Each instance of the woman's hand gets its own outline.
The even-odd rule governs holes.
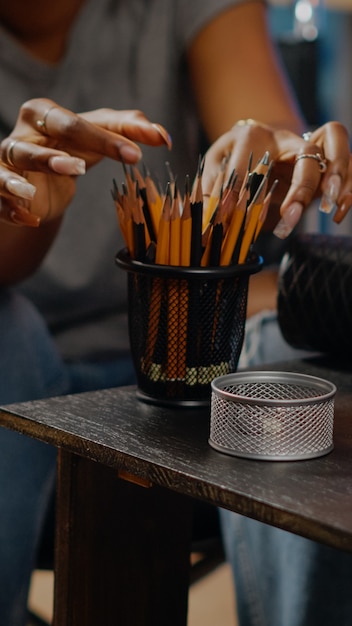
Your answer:
[[[238,177],[237,185],[240,185],[248,168],[250,154],[253,154],[252,160],[253,168],[267,150],[273,163],[269,184],[276,179],[279,181],[274,193],[271,207],[267,220],[267,228],[274,229],[274,233],[281,238],[287,237],[299,220],[303,212],[315,198],[321,197],[321,210],[329,212],[336,208],[335,221],[341,221],[352,205],[352,161],[350,153],[348,132],[345,127],[337,122],[329,122],[311,133],[306,133],[304,138],[288,130],[275,129],[254,120],[244,120],[237,123],[231,130],[220,137],[210,148],[206,154],[203,176],[204,192],[210,193],[216,174],[225,156],[229,156],[226,167],[226,175],[230,175],[235,167]]]
[[[0,197],[1,201],[0,220],[7,223],[31,226],[38,226],[41,221],[45,222],[60,218],[74,196],[76,177],[85,173],[86,169],[107,157],[130,164],[136,163],[141,157],[141,151],[135,142],[156,146],[163,145],[171,146],[171,140],[165,129],[160,125],[151,123],[140,111],[116,111],[109,109],[102,109],[80,114],[75,114],[52,101],[44,98],[27,101],[21,107],[15,128],[9,137],[2,141],[0,148]]]

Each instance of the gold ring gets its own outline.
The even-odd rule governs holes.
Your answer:
[[[255,120],[251,118],[246,118],[248,119],[241,119],[236,122],[235,126],[241,126],[252,125],[256,124],[256,122]]]
[[[297,155],[296,158],[296,162],[301,159],[308,158],[313,159],[318,162],[319,168],[321,173],[324,173],[327,169],[327,162],[325,158],[319,153],[312,154],[306,153],[302,153],[304,154]]]
[[[55,108],[55,106],[51,106],[53,107],[48,108],[43,117],[43,119],[37,120],[36,123],[37,128],[39,128],[39,130],[45,134],[48,134],[46,123],[48,115],[49,114],[51,110]]]
[[[13,151],[14,147],[17,142],[17,140],[13,140],[8,144],[5,155],[7,164],[14,168],[16,167],[13,160]]]

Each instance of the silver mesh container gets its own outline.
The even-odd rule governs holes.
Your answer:
[[[308,375],[290,372],[261,371],[235,373],[215,378],[212,383],[211,418],[209,443],[212,447],[221,452],[240,457],[264,460],[300,460],[318,457],[326,454],[333,449],[334,398],[336,391],[335,385],[327,380]]]

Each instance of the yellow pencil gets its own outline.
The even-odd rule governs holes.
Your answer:
[[[147,246],[149,246],[151,241],[156,242],[156,233],[154,225],[151,214],[148,198],[145,179],[141,174],[136,166],[131,166],[131,170],[135,179],[139,192],[145,224],[147,230],[146,235]]]
[[[267,184],[267,178],[264,177],[257,190],[257,191],[248,208],[244,233],[241,244],[238,262],[240,264],[245,262],[251,245],[253,241],[259,218],[263,205]]]
[[[155,183],[148,169],[143,164],[144,170],[144,179],[146,190],[147,199],[154,231],[157,238],[159,222],[163,204],[163,197],[159,192]]]
[[[132,205],[133,234],[134,238],[134,259],[144,262],[146,250],[150,243],[150,239],[148,231],[146,227],[145,221],[142,208],[142,202],[139,191],[138,182],[135,183],[136,188],[134,201]]]
[[[215,256],[214,246],[218,247],[219,242],[220,240],[219,254],[220,252],[222,243],[219,238],[220,237],[219,229],[221,225],[221,236],[224,228],[223,223],[225,216],[224,208],[220,201],[213,215],[214,217],[208,234],[207,239],[201,261],[201,266],[205,267],[210,265],[211,258]],[[216,236],[214,240],[214,233],[216,233]]]
[[[181,217],[180,249],[180,265],[189,267],[190,263],[191,240],[192,226],[190,200],[189,177],[187,176],[186,178],[184,200],[183,205],[183,209]]]
[[[168,294],[167,311],[167,380],[176,380],[178,377],[178,363],[179,341],[179,292],[180,284],[178,280],[170,278],[167,283]],[[170,244],[169,261],[170,265],[176,266],[180,265],[180,255],[181,249],[180,245],[181,231],[181,225],[179,199],[176,182],[174,182],[173,195],[173,199],[170,214]]]
[[[135,182],[131,174],[131,169],[129,172],[125,164],[122,161],[122,165],[124,170],[125,180],[127,188],[127,192],[131,199],[132,198],[134,197],[135,189]]]
[[[273,193],[279,181],[276,179],[273,183],[271,188],[267,194],[264,200],[263,206],[258,219],[258,222],[254,237],[254,241],[256,241],[264,224],[267,215],[271,200],[272,200]]]
[[[248,186],[243,189],[238,202],[232,214],[222,245],[220,261],[220,265],[225,266],[230,264],[233,258],[234,252],[239,243],[239,239],[243,223],[244,223],[249,196],[249,189]]]
[[[158,264],[169,265],[170,238],[170,222],[171,212],[170,189],[170,185],[168,183],[163,206],[159,222],[156,250],[155,262]]]
[[[209,197],[205,196],[204,202],[203,213],[203,230],[206,228],[210,221],[214,211],[218,204],[224,182],[225,172],[225,166],[227,160],[223,159],[220,169],[217,175]]]
[[[148,376],[149,369],[153,367],[153,358],[158,334],[163,296],[163,280],[156,277],[153,281],[152,290],[150,300],[150,307],[148,325],[147,341],[145,357],[145,370]],[[155,264],[169,265],[170,241],[170,221],[171,213],[170,190],[170,185],[168,184],[161,213],[159,222],[156,248],[155,255]]]
[[[170,212],[170,246],[169,261],[170,265],[180,265],[181,243],[181,219],[180,212],[179,199],[177,187],[175,182],[174,187],[173,200]]]
[[[228,229],[231,219],[239,198],[239,190],[236,185],[237,175],[234,175],[231,183],[230,187],[225,188],[224,192],[221,198],[221,203],[223,207],[224,215],[223,223],[224,229],[224,237]]]
[[[125,217],[125,229],[127,245],[131,258],[134,258],[134,252],[135,254],[134,245],[133,222],[132,213],[132,209],[130,200],[127,189],[124,183],[122,185],[123,193],[121,197],[121,202],[123,210]]]
[[[270,162],[270,155],[268,151],[266,151],[263,156],[258,162],[254,170],[250,174],[249,178],[250,196],[250,201],[252,201],[258,189],[264,178],[264,177],[268,175],[268,171],[272,164]]]

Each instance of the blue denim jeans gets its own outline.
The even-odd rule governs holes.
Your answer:
[[[220,510],[220,517],[227,559],[231,565],[236,589],[238,617],[240,626],[352,626],[352,554],[337,550],[225,510]],[[283,341],[277,323],[275,314],[267,312],[248,322],[242,360],[238,366],[252,366],[299,357],[302,353],[292,349]]]
[[[0,427],[0,626],[25,626],[27,598],[30,578],[36,559],[36,553],[45,517],[55,485],[56,461],[56,451],[53,447],[25,436]],[[135,379],[132,363],[129,357],[107,362],[65,364],[58,355],[55,345],[42,320],[32,305],[23,297],[11,290],[0,290],[0,404],[4,404],[133,383]]]

